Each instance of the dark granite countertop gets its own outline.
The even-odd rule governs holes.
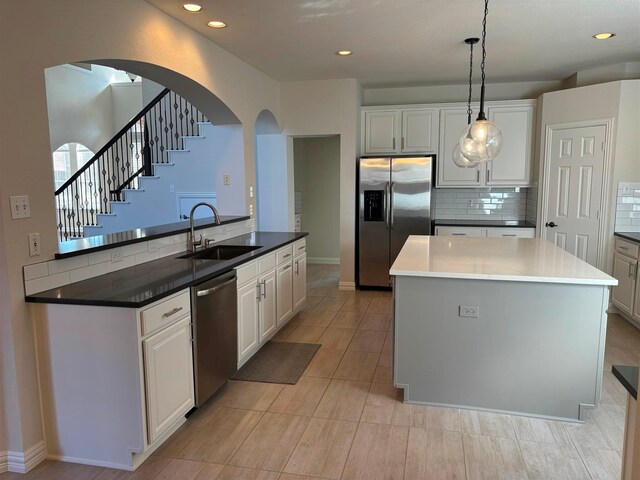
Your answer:
[[[634,242],[639,242],[640,244],[640,232],[614,232],[614,235]]]
[[[434,220],[434,226],[454,226],[477,227],[497,227],[526,228],[536,228],[536,225],[530,222],[519,220],[467,220],[445,219],[438,219]]]
[[[58,243],[58,253],[55,254],[55,258],[59,259],[86,254],[91,252],[103,250],[119,246],[127,245],[162,237],[172,234],[184,233],[190,231],[190,222],[187,220],[180,222],[103,235],[62,242]],[[195,229],[201,229],[214,226],[216,225],[212,216],[195,220]],[[221,216],[221,225],[233,223],[249,219],[249,216]]]
[[[612,371],[614,375],[631,395],[637,400],[638,380],[639,367],[635,366],[621,365],[612,365]]]
[[[68,285],[27,296],[25,301],[35,303],[51,303],[135,308],[142,307],[174,293],[225,273],[237,266],[307,236],[305,232],[254,232],[211,244],[211,246],[222,245],[236,245],[259,246],[262,247],[232,259],[219,261],[202,259],[194,260],[176,258],[188,252],[184,252]]]

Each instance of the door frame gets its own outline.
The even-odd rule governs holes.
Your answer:
[[[592,127],[605,126],[605,137],[604,160],[602,182],[602,193],[600,204],[598,243],[596,269],[605,270],[604,262],[607,245],[608,234],[605,230],[609,215],[610,180],[613,144],[612,140],[614,123],[614,117],[608,118],[545,125],[545,132],[542,161],[540,167],[540,182],[541,190],[538,196],[538,205],[537,220],[539,237],[546,240],[546,232],[547,212],[549,201],[550,162],[553,133],[565,130],[586,127]]]

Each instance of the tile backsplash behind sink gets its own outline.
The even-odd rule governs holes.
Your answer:
[[[435,213],[432,218],[439,219],[457,219],[468,220],[473,219],[480,220],[484,219],[499,220],[524,220],[527,216],[527,198],[528,188],[458,188],[454,189],[436,188],[434,194]]]
[[[640,182],[620,182],[618,184],[616,210],[615,227],[615,231],[624,232],[640,232]]]

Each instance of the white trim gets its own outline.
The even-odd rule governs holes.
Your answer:
[[[339,265],[340,263],[340,259],[338,258],[326,257],[307,257],[307,263],[310,264],[320,264]]]
[[[339,282],[339,290],[347,291],[351,291],[355,290],[355,282],[341,282],[343,281]]]
[[[135,471],[134,467],[108,462],[104,462],[75,457],[60,455],[49,454],[45,457],[49,460],[72,463],[76,464],[87,465],[106,468],[129,471]]]
[[[7,452],[0,452],[0,473],[3,473],[8,471],[8,463]]]
[[[603,263],[606,256],[607,241],[609,232],[605,231],[607,226],[609,199],[610,190],[609,180],[612,158],[614,118],[609,118],[545,125],[544,153],[540,167],[540,176],[538,196],[539,200],[538,216],[539,236],[546,240],[546,230],[544,226],[547,220],[548,200],[550,172],[551,145],[553,132],[563,130],[578,128],[605,126],[605,147],[603,163],[602,190],[601,195],[596,269],[605,270]]]
[[[27,473],[43,461],[46,459],[46,452],[44,442],[41,441],[23,452],[16,452],[8,451],[6,455],[7,459],[8,472],[23,473]]]

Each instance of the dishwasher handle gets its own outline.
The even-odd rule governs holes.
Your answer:
[[[198,290],[196,293],[197,297],[202,297],[207,296],[211,294],[228,285],[236,282],[236,278],[235,277],[229,280],[228,280],[221,284],[214,287],[202,290]]]

